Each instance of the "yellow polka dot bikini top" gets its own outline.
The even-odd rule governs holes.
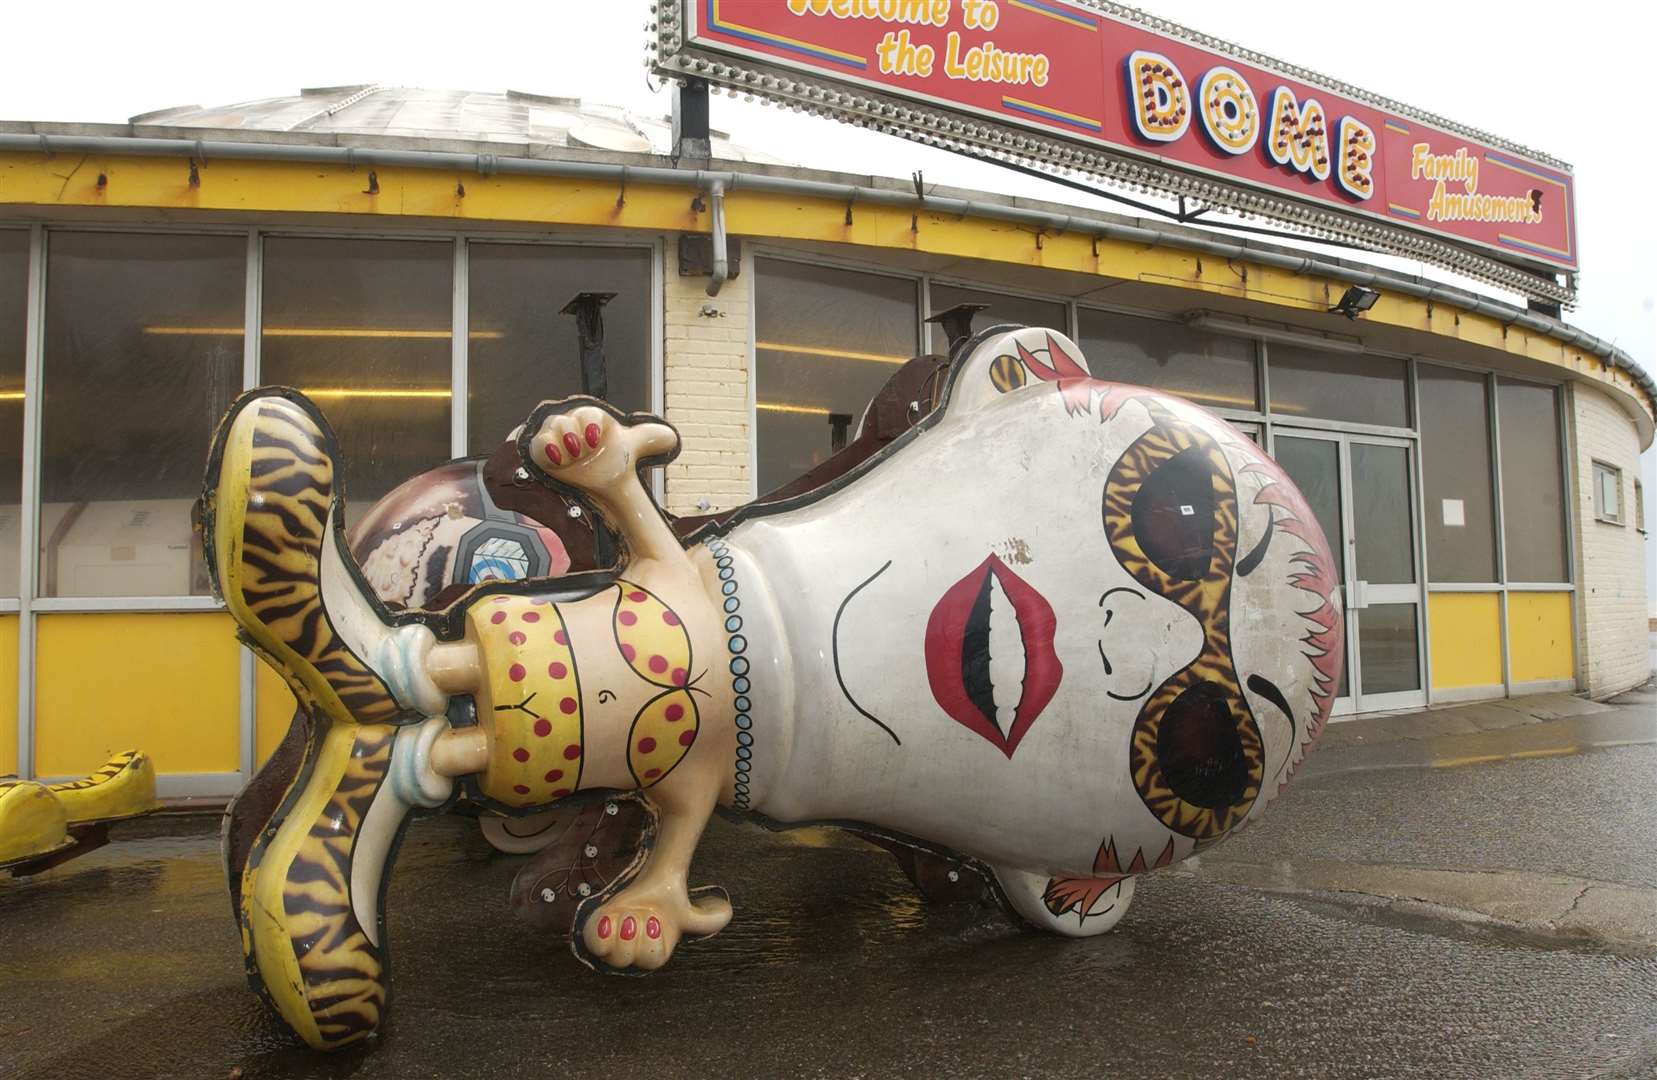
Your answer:
[[[544,805],[580,789],[584,755],[580,661],[557,603],[542,595],[499,595],[472,605],[466,616],[470,633],[481,645],[493,715],[478,720],[493,727],[490,763],[478,781],[483,795],[515,808]],[[697,707],[689,690],[691,643],[679,616],[655,595],[633,583],[621,579],[598,594],[613,593],[612,642],[581,643],[582,651],[614,648],[639,677],[661,691],[649,698],[634,718],[629,732],[627,764],[634,783],[643,789],[657,783],[675,767],[694,742],[700,725]]]

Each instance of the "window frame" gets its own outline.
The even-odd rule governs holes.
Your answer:
[[[25,585],[21,573],[35,573],[38,561],[24,550],[31,543],[38,544],[38,490],[34,478],[37,468],[39,429],[39,358],[44,349],[44,226],[24,222],[0,223],[6,231],[21,233],[24,239],[25,300],[23,313],[22,372],[24,400],[20,402],[22,443],[19,464],[19,477],[18,596],[0,596],[0,615],[18,613],[24,609],[24,597],[32,593],[32,582]]]
[[[1065,325],[1061,331],[1074,341],[1079,337],[1078,303],[1073,297],[1048,294],[1017,287],[1006,287],[947,275],[926,273],[919,276],[922,317],[922,332],[919,340],[922,351],[929,351],[931,342],[931,326],[925,321],[933,315],[931,291],[934,286],[971,290],[1038,302],[1058,305],[1065,309]]]
[[[160,611],[180,613],[223,610],[223,604],[212,593],[106,595],[97,593],[46,595],[42,571],[48,563],[41,548],[41,527],[45,509],[46,393],[51,375],[51,362],[47,355],[50,306],[50,267],[53,237],[131,236],[241,239],[247,235],[247,228],[226,227],[185,228],[134,222],[115,225],[66,221],[40,225],[38,257],[38,298],[31,298],[30,316],[37,321],[25,360],[25,416],[23,540],[34,547],[21,564],[21,573],[29,575],[26,582],[20,578],[19,593],[29,598],[23,607],[36,612],[107,613]],[[248,322],[247,294],[249,266],[243,261],[243,299],[239,393],[251,388],[247,381],[251,332]]]
[[[467,246],[471,241],[532,246],[644,249],[650,253],[649,329],[650,408],[659,415],[664,405],[665,269],[667,234],[655,230],[619,229],[602,236],[565,229],[542,231],[525,227],[494,229],[440,222],[431,227],[387,228],[375,221],[358,230],[339,226],[304,227],[259,216],[233,222],[59,221],[43,222],[0,218],[0,228],[21,230],[29,234],[29,293],[25,327],[24,426],[19,597],[0,597],[0,615],[18,614],[18,768],[21,778],[34,779],[36,713],[34,709],[36,615],[58,613],[179,613],[223,611],[223,605],[213,596],[131,596],[39,597],[38,593],[41,400],[45,340],[46,266],[53,232],[234,236],[246,244],[241,390],[261,385],[263,240],[268,237],[357,240],[364,239],[440,241],[454,245],[455,272],[451,276],[452,303],[458,319],[452,320],[451,393],[467,394],[465,317],[470,307],[466,287]],[[169,792],[212,795],[232,792],[252,777],[256,764],[256,659],[245,647],[240,652],[240,770],[224,774],[181,774],[170,779]],[[467,409],[451,407],[450,457],[466,456]],[[654,486],[659,501],[664,493],[664,479],[658,470]]]
[[[928,355],[927,345],[930,328],[925,320],[928,316],[929,286],[927,277],[881,267],[873,267],[833,257],[816,257],[794,249],[755,245],[745,256],[752,283],[748,307],[747,336],[747,387],[749,500],[757,499],[767,492],[761,487],[759,437],[760,419],[758,314],[762,285],[759,262],[763,260],[904,282],[914,291],[914,357]]]
[[[52,231],[243,236],[247,240],[247,308],[244,319],[243,386],[248,389],[260,383],[262,245],[265,236],[405,240],[450,240],[455,250],[452,388],[457,397],[467,392],[465,317],[469,312],[466,266],[469,242],[574,247],[646,248],[652,252],[650,363],[652,408],[660,414],[664,403],[664,320],[666,245],[675,239],[672,231],[607,230],[601,235],[564,229],[543,232],[524,227],[493,227],[443,221],[386,227],[383,222],[352,218],[361,229],[331,223],[312,228],[250,215],[242,220],[178,223],[2,220],[0,226],[30,233],[30,294],[26,340],[22,559],[20,598],[0,598],[0,612],[19,612],[19,767],[27,771],[32,761],[33,613],[56,611],[116,612],[220,610],[213,597],[97,597],[48,599],[33,597],[38,569],[38,498],[40,377],[46,285],[44,265]],[[908,280],[918,290],[916,340],[920,349],[927,349],[932,283],[974,288],[1061,304],[1067,309],[1065,332],[1077,337],[1080,308],[1178,322],[1178,313],[1149,311],[1053,292],[1046,293],[943,274],[904,270],[786,246],[755,243],[743,257],[750,271],[756,255]],[[1421,492],[1416,356],[1383,349],[1365,349],[1365,354],[1407,360],[1411,428],[1394,430],[1271,414],[1270,347],[1264,339],[1241,332],[1255,344],[1258,410],[1210,409],[1226,419],[1257,425],[1267,447],[1277,431],[1301,427],[1404,436],[1417,440],[1415,489]],[[1524,374],[1511,377],[1555,387],[1567,525],[1564,541],[1567,576],[1577,576],[1576,492],[1581,479],[1570,381]],[[1509,592],[1540,591],[1578,592],[1575,582],[1509,583],[1503,553],[1496,582],[1432,584],[1425,543],[1418,539],[1425,592],[1489,591],[1503,593],[1504,675],[1506,671],[1505,595]],[[253,745],[251,734],[253,658],[243,651],[243,776],[251,776]],[[465,454],[468,409],[451,407],[451,455]],[[754,304],[748,305],[748,415],[754,416]],[[1499,534],[1502,522],[1499,445],[1492,461]],[[1465,368],[1498,379],[1492,368],[1421,356],[1436,366]],[[1433,702],[1430,656],[1424,656],[1422,674],[1429,702]],[[1492,441],[1499,441],[1499,406],[1491,393]],[[1626,493],[1618,479],[1619,505],[1626,526]],[[1573,604],[1573,635],[1580,617]],[[1425,508],[1418,508],[1418,531]],[[750,443],[750,461],[758,449]]]
[[[1467,586],[1479,588],[1492,584],[1502,587],[1509,585],[1502,496],[1499,420],[1497,398],[1498,386],[1495,372],[1452,363],[1446,363],[1422,357],[1412,362],[1410,380],[1411,399],[1410,408],[1418,431],[1419,483],[1423,504],[1421,510],[1422,520],[1424,572],[1427,576],[1429,591],[1436,585],[1448,592]],[[1490,582],[1434,582],[1425,569],[1428,555],[1425,438],[1421,425],[1422,414],[1420,389],[1422,365],[1476,375],[1480,378],[1483,388],[1485,443],[1492,536],[1493,574]],[[1562,403],[1556,392],[1556,413],[1562,409]]]
[[[912,273],[827,255],[819,255],[784,246],[754,244],[744,251],[745,272],[751,272],[752,291],[749,299],[747,327],[747,388],[749,500],[756,500],[762,495],[759,482],[758,407],[758,346],[757,315],[762,285],[758,270],[759,259],[787,262],[907,281],[916,291],[916,312],[915,335],[917,355],[927,355],[926,348],[929,342],[930,290],[931,275]]]
[[[1621,468],[1596,458],[1591,460],[1591,473],[1593,484],[1592,494],[1594,517],[1597,522],[1622,527],[1627,527],[1626,501],[1624,497]],[[1610,479],[1614,485],[1616,503],[1615,512],[1610,511],[1603,505],[1604,479]]]
[[[1253,347],[1253,376],[1255,407],[1194,402],[1201,407],[1234,422],[1255,424],[1259,437],[1256,444],[1265,447],[1264,425],[1268,419],[1269,405],[1266,396],[1268,386],[1264,374],[1266,358],[1263,339],[1249,335],[1232,335],[1209,330],[1205,332],[1216,337],[1245,341]],[[1096,314],[1121,316],[1185,326],[1188,320],[1168,313],[1136,311],[1121,306],[1077,301],[1074,305],[1071,320],[1073,331],[1071,335],[1080,348],[1082,344],[1081,318],[1084,311]]]

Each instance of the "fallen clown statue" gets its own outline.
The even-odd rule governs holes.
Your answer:
[[[536,814],[565,799],[638,789],[649,819],[638,859],[576,907],[571,945],[579,959],[605,972],[660,968],[683,939],[716,934],[733,916],[722,890],[690,887],[691,859],[716,806],[777,824],[838,823],[982,867],[1012,911],[1039,928],[1079,937],[1105,932],[1124,915],[1138,874],[1189,857],[1258,816],[1289,779],[1326,723],[1341,675],[1342,619],[1334,561],[1311,510],[1285,474],[1235,427],[1179,398],[1092,378],[1075,344],[1052,330],[998,326],[959,345],[936,409],[873,456],[816,490],[750,505],[681,541],[650,495],[644,472],[679,452],[674,428],[582,396],[540,404],[516,435],[523,475],[596,510],[619,538],[617,569],[479,583],[440,609],[393,610],[378,598],[345,542],[335,440],[319,410],[295,390],[262,388],[241,397],[218,428],[201,513],[214,583],[246,639],[288,682],[311,721],[303,762],[233,883],[252,982],[300,1036],[319,1049],[353,1043],[379,1026],[386,995],[384,888],[399,834],[411,815],[466,799],[503,814]]]

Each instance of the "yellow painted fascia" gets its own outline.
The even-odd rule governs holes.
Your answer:
[[[330,214],[696,232],[712,231],[706,202],[685,188],[607,180],[517,175],[484,176],[466,170],[393,166],[360,167],[242,160],[210,162],[198,170],[199,184],[191,185],[189,162],[185,158],[74,154],[0,153],[0,207],[119,207],[263,214]],[[1079,234],[1052,235],[1001,220],[880,205],[858,205],[847,224],[847,207],[836,199],[744,190],[738,183],[725,196],[728,230],[736,235],[859,245],[1071,272],[1171,286],[1305,312],[1325,312],[1347,286],[1334,280],[1186,251]],[[1449,305],[1385,292],[1364,321],[1428,333],[1563,368],[1572,377],[1594,379],[1644,411],[1647,431],[1657,408],[1627,374],[1558,340]]]

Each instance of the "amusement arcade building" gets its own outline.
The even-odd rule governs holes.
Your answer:
[[[740,505],[798,476],[845,443],[872,394],[909,357],[946,346],[930,316],[965,301],[987,305],[977,325],[1011,321],[1066,329],[1101,377],[1159,387],[1212,408],[1266,447],[1300,484],[1336,546],[1349,610],[1347,676],[1337,711],[1349,714],[1564,689],[1605,697],[1648,677],[1639,454],[1653,439],[1654,386],[1623,352],[1559,319],[1452,288],[1266,242],[975,191],[916,190],[906,181],[786,168],[716,137],[702,169],[670,158],[666,125],[570,99],[366,87],[332,88],[221,109],[175,109],[116,125],[0,125],[0,775],[82,775],[129,745],[153,754],[164,794],[232,794],[284,732],[294,704],[285,686],[237,644],[209,587],[190,516],[213,426],[241,389],[272,382],[301,387],[326,410],[343,437],[347,492],[359,512],[401,480],[448,457],[490,452],[536,401],[579,390],[575,321],[559,312],[578,291],[603,291],[610,397],[622,409],[658,411],[680,429],[685,449],[661,482],[665,507],[682,514]],[[1330,312],[1354,286],[1379,294],[1359,319]]]

